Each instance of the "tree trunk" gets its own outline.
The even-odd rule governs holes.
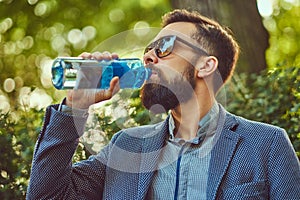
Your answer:
[[[256,0],[243,1],[239,0],[184,0],[186,1],[178,0],[172,0],[172,8],[184,8],[190,10],[196,10],[206,16],[214,19],[223,25],[229,27],[232,31],[241,48],[241,54],[236,69],[238,72],[257,73],[266,68],[265,52],[269,45],[268,41],[269,35],[262,23],[262,18],[259,13],[257,7]]]

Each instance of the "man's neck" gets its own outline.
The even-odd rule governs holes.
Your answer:
[[[172,116],[174,120],[175,126],[175,128],[174,133],[175,137],[181,138],[185,140],[189,140],[195,138],[197,133],[197,131],[199,128],[199,122],[210,110],[215,102],[215,98],[211,98],[204,102],[203,101],[191,100],[179,106],[171,111]]]

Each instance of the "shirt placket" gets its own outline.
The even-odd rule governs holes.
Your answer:
[[[187,189],[189,170],[191,158],[188,154],[189,148],[191,144],[189,143],[184,143],[181,148],[179,152],[177,161],[176,166],[176,182],[175,187],[174,200],[181,199],[186,199],[187,197]]]

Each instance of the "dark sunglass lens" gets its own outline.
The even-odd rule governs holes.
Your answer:
[[[160,58],[168,56],[171,52],[167,50],[163,50],[163,52],[161,49],[157,49],[156,52],[157,56]]]
[[[157,41],[155,41],[153,42],[146,47],[144,51],[144,54],[148,53],[150,51],[154,48],[156,48],[157,45]]]
[[[155,49],[155,51],[156,55],[160,58],[165,57],[171,54],[173,49],[175,40],[176,40],[176,36],[165,36],[150,44],[145,48],[144,53],[145,54],[153,49]]]
[[[174,44],[176,37],[174,36],[167,36],[163,38],[161,38],[161,39],[158,46],[159,49],[156,50],[157,54],[157,56],[161,58],[164,57],[165,57],[171,54],[174,46]]]
[[[144,54],[148,53],[148,52],[152,50],[150,49],[154,49],[149,46],[147,46],[144,51]]]

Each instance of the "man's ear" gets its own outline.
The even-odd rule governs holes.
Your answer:
[[[207,56],[209,57],[206,57],[199,59],[196,66],[197,72],[197,76],[200,78],[204,78],[212,74],[217,70],[218,64],[218,59],[216,57],[212,56]]]

